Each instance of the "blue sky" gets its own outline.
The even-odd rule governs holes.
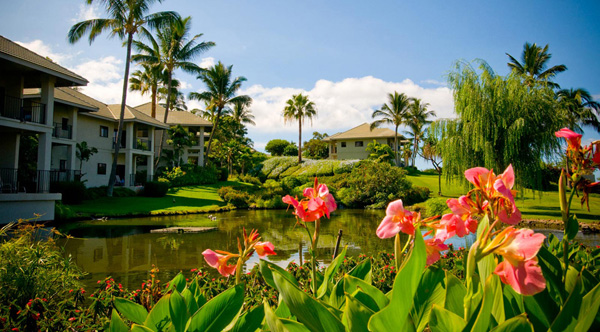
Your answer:
[[[597,58],[600,53],[600,24],[596,18],[600,11],[600,3],[596,1],[497,1],[350,1],[201,1],[167,0],[152,7],[152,11],[173,10],[184,16],[192,16],[192,33],[204,33],[203,39],[213,41],[218,45],[196,59],[198,64],[209,65],[217,61],[233,65],[235,75],[244,75],[247,79],[243,91],[256,99],[253,108],[259,126],[249,128],[249,134],[259,151],[271,138],[284,138],[297,141],[297,125],[284,126],[281,116],[284,102],[295,93],[306,92],[317,105],[319,115],[312,128],[308,126],[302,136],[308,138],[313,130],[333,134],[369,121],[371,112],[385,102],[386,94],[396,90],[424,100],[442,117],[450,117],[453,113],[451,91],[445,87],[445,75],[457,59],[485,59],[500,74],[508,73],[506,52],[520,58],[525,41],[550,45],[551,65],[565,64],[569,70],[558,75],[555,81],[565,88],[586,88],[596,99],[600,99],[600,68]],[[74,45],[67,44],[66,33],[75,22],[104,15],[100,7],[85,5],[85,1],[65,0],[23,0],[3,4],[0,13],[0,34],[44,55],[88,78],[90,84],[84,92],[106,103],[119,102],[125,50],[118,40],[101,36],[90,46],[85,39]],[[176,75],[184,82],[184,92],[199,91],[203,86],[192,76],[180,72]],[[133,106],[149,100],[147,96],[131,94],[127,103]],[[600,136],[588,130],[584,138],[586,143]],[[192,102],[188,106],[192,108],[201,106]]]

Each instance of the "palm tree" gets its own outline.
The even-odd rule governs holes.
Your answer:
[[[308,96],[301,94],[291,96],[293,97],[286,101],[286,105],[283,111],[284,122],[286,123],[292,121],[298,121],[299,125],[299,133],[298,156],[298,162],[301,163],[302,161],[302,141],[301,137],[302,129],[302,124],[307,117],[312,123],[312,118],[317,116],[317,111],[314,103],[308,100]]]
[[[236,92],[241,88],[242,83],[246,81],[246,78],[242,76],[231,78],[232,70],[232,65],[227,67],[220,61],[209,69],[202,70],[197,78],[203,82],[208,90],[201,93],[193,92],[188,95],[189,99],[201,101],[205,102],[207,110],[213,115],[213,125],[209,139],[206,155],[210,154],[213,138],[218,127],[219,121],[226,106],[238,102],[248,102],[252,99],[246,95],[241,95],[235,96]]]
[[[559,90],[556,95],[560,106],[564,108],[567,112],[567,118],[568,126],[572,129],[579,132],[584,132],[580,126],[581,125],[589,125],[599,132],[600,132],[600,123],[598,116],[600,113],[600,103],[594,101],[590,93],[586,90],[581,88],[575,89],[572,88]]]
[[[134,56],[133,60],[137,62],[161,67],[167,72],[167,93],[165,111],[163,122],[167,123],[171,102],[171,98],[173,79],[173,73],[175,69],[182,69],[187,72],[192,73],[197,73],[203,71],[200,67],[190,61],[202,53],[214,46],[215,42],[197,42],[204,34],[195,34],[192,38],[188,38],[191,25],[191,17],[181,18],[177,19],[157,33],[158,42],[150,33],[143,34],[150,42],[150,46],[140,42],[135,43],[136,47],[141,53]],[[164,143],[164,131],[162,131],[160,142],[159,151],[161,151]],[[158,158],[155,166],[158,166]]]
[[[71,27],[68,33],[68,41],[72,44],[81,39],[84,35],[88,34],[90,45],[97,36],[106,31],[112,36],[118,36],[121,40],[126,39],[126,45],[127,51],[126,55],[124,79],[120,114],[114,154],[108,186],[107,195],[112,196],[113,188],[116,177],[117,158],[119,151],[123,128],[123,122],[127,93],[131,54],[131,49],[134,35],[141,31],[145,31],[145,25],[154,28],[160,28],[171,23],[175,19],[179,18],[178,14],[174,12],[161,12],[147,15],[151,4],[157,1],[161,3],[161,0],[99,0],[105,7],[106,11],[110,16],[110,18],[103,18],[93,19],[77,23]],[[86,0],[90,6],[93,0]]]
[[[548,43],[544,48],[538,47],[535,43],[530,45],[527,41],[524,46],[521,63],[508,53],[506,53],[510,60],[508,67],[515,73],[526,76],[526,83],[529,87],[535,83],[543,82],[554,88],[559,88],[559,85],[549,80],[559,73],[566,71],[567,67],[564,65],[556,65],[546,70],[547,64],[552,55],[548,51]]]
[[[409,128],[414,140],[413,141],[412,166],[414,166],[416,157],[418,153],[419,144],[421,139],[424,135],[423,131],[424,127],[432,122],[428,118],[436,115],[435,111],[431,111],[427,110],[429,103],[424,103],[418,98],[411,98],[411,103],[408,112],[407,111],[405,122]]]
[[[157,66],[151,66],[147,64],[142,64],[143,70],[138,70],[134,72],[129,80],[130,84],[129,91],[139,91],[143,95],[150,92],[151,98],[151,116],[156,119],[156,107],[158,100],[158,91],[160,87],[166,79],[165,73]]]
[[[399,165],[398,144],[398,127],[405,122],[405,118],[410,106],[410,98],[403,93],[394,92],[393,94],[388,94],[388,99],[389,103],[382,106],[380,110],[375,110],[372,114],[372,118],[381,118],[371,123],[370,129],[372,130],[384,124],[393,124],[395,127],[395,139],[394,143],[395,149],[395,159],[396,165]]]
[[[234,103],[232,108],[230,114],[237,123],[242,124],[247,124],[255,126],[256,124],[254,120],[255,118],[250,109],[249,108],[252,103],[252,99],[246,102],[242,101],[238,101]]]

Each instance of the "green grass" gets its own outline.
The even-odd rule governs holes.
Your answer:
[[[157,198],[137,196],[133,197],[104,197],[94,200],[84,201],[84,203],[79,205],[70,205],[69,208],[79,216],[101,217],[106,216],[114,217],[121,216],[182,214],[215,211],[222,209],[227,205],[217,194],[217,190],[223,186],[242,185],[246,185],[239,182],[228,181],[209,185],[202,185],[177,188],[172,188],[165,197]]]
[[[561,214],[557,191],[535,192],[528,190],[521,194],[520,192],[516,202],[518,207],[521,211],[524,219],[542,219],[561,220]],[[590,212],[586,207],[582,207],[580,203],[580,197],[575,196],[572,203],[571,210],[581,222],[596,223],[600,223],[600,195],[596,194],[590,194],[590,202],[589,200]],[[407,175],[407,179],[417,186],[427,187],[432,191],[431,198],[440,197],[437,195],[438,187],[438,179],[437,175],[424,175]],[[455,198],[466,193],[471,187],[465,187],[459,181],[448,183],[442,176],[442,197]]]

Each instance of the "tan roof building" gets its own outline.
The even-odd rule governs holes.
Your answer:
[[[212,127],[212,123],[206,120],[201,117],[190,112],[184,111],[177,111],[171,110],[168,115],[167,122],[170,125],[195,126]],[[135,108],[140,111],[149,116],[151,115],[151,102],[149,102],[144,104],[136,106]],[[160,105],[156,105],[156,119],[160,120],[164,119],[165,108]]]

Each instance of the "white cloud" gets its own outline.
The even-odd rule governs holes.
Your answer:
[[[70,20],[74,23],[85,21],[98,18],[100,17],[99,12],[98,6],[96,4],[92,5],[88,5],[80,4],[79,7],[79,12],[77,13],[77,17]]]
[[[446,84],[447,83],[432,79],[428,79],[420,81],[420,83],[433,85],[442,86],[446,86]]]
[[[180,81],[180,90],[184,90],[191,89],[192,87],[192,85],[184,81],[180,80],[179,83]]]
[[[252,111],[256,118],[257,126],[248,128],[251,133],[260,129],[260,133],[268,132],[274,134],[297,132],[297,125],[284,125],[281,114],[286,101],[294,94],[305,93],[316,105],[319,114],[311,127],[310,122],[305,124],[306,131],[324,131],[330,134],[351,128],[365,122],[372,122],[371,115],[374,110],[380,108],[383,103],[387,102],[387,94],[395,91],[402,92],[412,97],[420,98],[425,102],[430,103],[430,109],[436,111],[438,118],[455,117],[453,110],[453,101],[451,91],[447,87],[429,88],[424,88],[407,79],[401,82],[387,82],[371,76],[359,78],[348,78],[338,82],[319,80],[309,92],[301,89],[279,87],[267,88],[260,85],[253,85],[239,93],[248,94],[253,98]]]
[[[206,69],[211,67],[215,65],[215,59],[212,57],[202,58],[200,65],[199,63],[199,67]]]
[[[91,60],[82,63],[71,69],[78,74],[86,78],[90,83],[111,82],[118,80],[124,75],[124,69],[122,66],[123,61],[113,56],[109,56],[95,60]]]
[[[64,61],[69,59],[72,55],[66,54],[53,52],[50,46],[46,44],[41,40],[34,40],[28,43],[24,42],[16,41],[16,43],[44,57],[48,57],[53,61],[59,64],[63,63]]]
[[[592,95],[593,100],[598,101],[600,100],[600,94],[595,94],[597,95]]]

